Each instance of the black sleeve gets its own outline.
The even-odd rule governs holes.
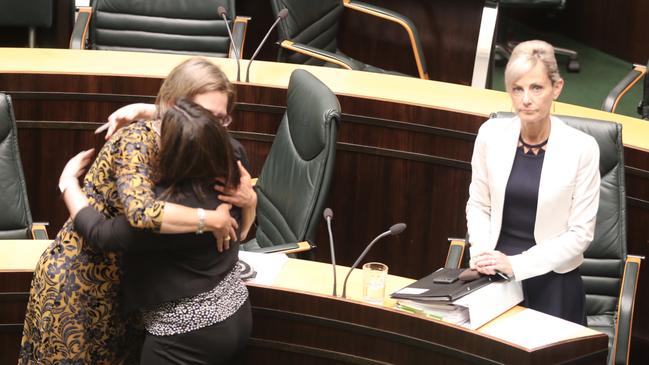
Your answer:
[[[237,140],[230,136],[230,139],[234,154],[236,159],[241,161],[242,164],[246,170],[250,172],[250,167],[246,151],[242,144]]]
[[[198,246],[211,242],[217,245],[211,233],[205,233],[199,236],[193,233],[183,234],[159,234],[148,230],[135,228],[130,225],[126,217],[122,215],[108,219],[92,207],[85,207],[79,211],[74,220],[75,229],[91,247],[104,251],[116,251],[135,252],[181,250]]]

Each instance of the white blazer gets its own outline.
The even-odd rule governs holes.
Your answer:
[[[551,128],[541,173],[534,233],[536,245],[521,254],[509,256],[516,281],[552,272],[563,273],[576,269],[583,261],[583,254],[593,238],[599,201],[600,182],[599,165],[599,148],[594,138],[567,125],[557,117],[551,117]],[[466,211],[472,255],[495,249],[500,234],[505,191],[515,156],[520,132],[520,118],[491,118],[480,127],[474,148],[472,160],[472,177]]]

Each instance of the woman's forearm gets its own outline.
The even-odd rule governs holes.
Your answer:
[[[205,214],[202,224],[198,209],[167,202],[164,207],[162,220],[162,224],[160,228],[160,233],[187,233],[201,231],[216,231],[224,229],[228,230],[233,220],[229,213],[229,209],[204,210]]]
[[[242,211],[241,227],[240,236],[241,234],[240,240],[244,240],[247,236],[250,229],[255,220],[256,216],[256,205],[251,207],[243,208]]]
[[[162,224],[160,228],[160,233],[185,233],[196,232],[199,227],[199,216],[198,209],[167,202],[164,207],[163,213]]]

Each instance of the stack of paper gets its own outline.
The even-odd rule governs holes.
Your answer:
[[[476,329],[519,303],[524,299],[520,282],[512,281],[504,281],[499,277],[488,277],[484,276],[472,281],[465,281],[459,280],[459,269],[441,269],[391,294],[392,298],[397,299],[397,308],[413,313]]]
[[[469,313],[468,308],[456,305],[430,302],[426,302],[403,299],[397,300],[397,308],[404,311],[412,313],[458,325],[466,324],[469,320]]]

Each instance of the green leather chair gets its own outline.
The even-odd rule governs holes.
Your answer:
[[[340,106],[336,97],[327,86],[305,70],[297,69],[291,75],[288,88],[287,107],[266,160],[263,166],[255,187],[258,196],[256,237],[242,246],[244,250],[262,252],[281,251],[287,253],[294,253],[311,249],[314,245],[317,226],[321,219],[331,182],[335,159],[336,137],[340,115]]]
[[[235,15],[235,0],[166,0],[148,1],[116,0],[92,0],[89,7],[81,7],[70,41],[70,48],[171,53],[234,58],[234,52],[229,40],[227,29],[232,20],[226,23],[218,13],[219,6],[224,6],[229,20]],[[232,31],[233,35],[241,56],[243,48],[248,17],[235,17]]]
[[[384,8],[353,0],[320,0],[316,1],[294,0],[271,0],[271,5],[275,16],[284,8],[289,9],[288,17],[279,23],[278,30],[279,41],[281,48],[278,55],[278,61],[291,63],[333,66],[353,70],[398,74],[362,62],[348,57],[338,49],[337,42],[338,24],[342,14],[345,9],[353,10],[399,24],[404,28],[409,37],[418,71],[418,76],[423,79],[428,79],[428,72],[424,55],[417,30],[411,20],[402,15]]]
[[[601,109],[605,111],[614,113],[622,97],[637,83],[641,80],[644,80],[643,93],[642,99],[639,103],[637,109],[638,113],[642,119],[649,120],[649,78],[646,77],[649,66],[649,60],[646,66],[634,64],[631,70],[609,93],[603,103]]]
[[[11,99],[8,95],[0,93],[0,214],[0,239],[47,239],[47,232],[43,223],[33,223],[28,200],[26,185],[19,152],[17,137],[17,129]]]

